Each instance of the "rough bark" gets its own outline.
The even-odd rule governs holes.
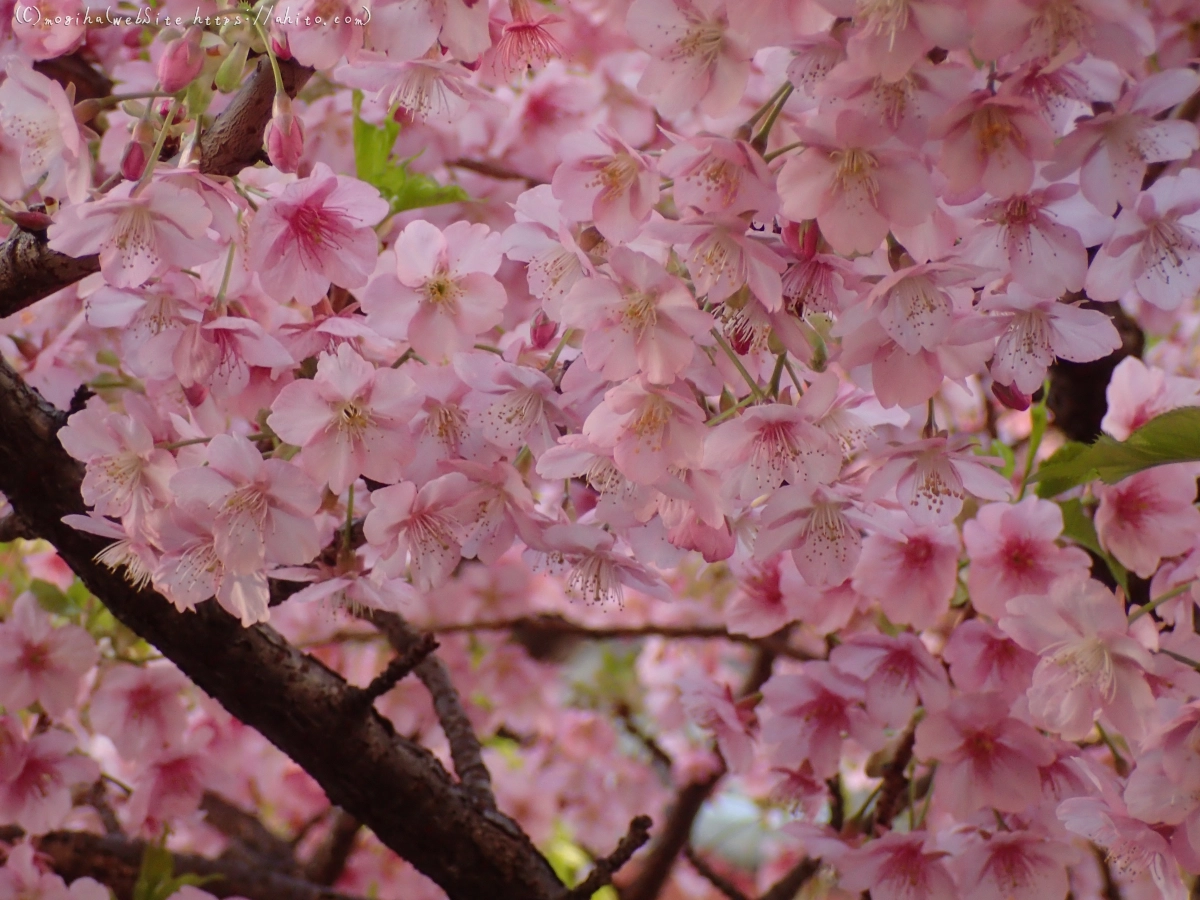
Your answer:
[[[354,690],[340,675],[295,648],[268,626],[245,628],[210,600],[193,612],[181,613],[153,590],[134,590],[120,575],[93,561],[104,542],[61,523],[62,516],[85,511],[80,495],[81,466],[67,455],[55,437],[64,415],[49,406],[5,363],[0,363],[0,489],[34,532],[52,543],[64,560],[121,622],[152,644],[235,717],[256,729],[309,773],[336,804],[371,828],[380,840],[433,880],[454,900],[555,900],[566,892],[548,864],[525,835],[502,816],[487,815],[426,749],[396,734],[389,721],[353,702]]]

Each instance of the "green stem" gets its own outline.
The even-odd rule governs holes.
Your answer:
[[[1049,386],[1048,381],[1043,388],[1043,398],[1031,408],[1032,427],[1029,440],[1026,463],[1017,498],[1018,502],[1024,498],[1029,480],[1033,473],[1038,451],[1046,430],[1047,422],[1047,409],[1046,402],[1049,392]]]
[[[351,539],[353,524],[354,502],[354,487],[352,483],[348,488],[346,522],[342,537],[342,549],[344,553],[349,553],[351,549]]]
[[[549,372],[555,365],[559,356],[571,337],[572,329],[565,329],[563,334],[544,366],[542,368],[542,372]]]
[[[731,417],[739,411],[756,401],[752,394],[744,398],[728,409],[712,417],[705,422],[705,426],[710,426],[715,425]]]
[[[142,191],[149,182],[166,140],[167,134],[179,105],[178,99],[172,99],[170,105],[158,134],[154,148],[146,163],[145,169],[137,184],[130,195],[135,196]]]
[[[783,90],[779,92],[780,96],[777,103],[773,107],[761,130],[750,143],[761,155],[765,152],[770,133],[788,99],[793,91],[793,87],[790,82],[785,85]]]
[[[789,81],[782,85],[771,95],[741,127],[747,130],[751,130],[775,105],[779,100],[780,97],[790,95],[793,89],[792,85]]]
[[[803,396],[805,390],[798,376],[790,362],[785,355],[785,368],[797,391],[799,396]]]
[[[1200,663],[1185,656],[1166,649],[1158,649],[1157,653],[1165,655],[1200,672]]]
[[[176,450],[184,447],[207,443],[211,441],[213,437],[203,437],[170,442],[156,443],[154,448],[170,451]],[[245,436],[248,441],[256,441],[270,439],[269,435],[259,432],[255,432]]]
[[[746,369],[736,354],[717,329],[713,328],[711,333],[718,344],[734,365],[747,383],[753,395],[756,400],[764,400],[765,396],[757,382]]]
[[[255,29],[264,43],[274,77],[276,92],[286,94],[286,91],[277,59],[272,47],[270,39],[264,28],[255,20],[254,25]]]
[[[1129,614],[1127,621],[1131,624],[1141,617],[1150,613],[1166,602],[1178,596],[1191,588],[1192,584],[1189,583],[1175,587],[1157,598],[1144,605],[1140,606]]]
[[[768,390],[768,393],[773,399],[778,397],[780,387],[780,383],[786,358],[786,351],[779,354],[771,379]]]
[[[804,141],[795,141],[763,155],[764,161],[769,163],[783,154],[804,146]]]

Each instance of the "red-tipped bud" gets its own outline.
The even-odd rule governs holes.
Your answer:
[[[539,310],[534,317],[530,327],[530,337],[533,348],[541,350],[549,346],[557,334],[559,326],[547,317],[543,311]]]
[[[801,259],[808,260],[815,256],[820,233],[815,221],[810,220],[803,222],[788,222],[784,225],[781,236],[785,246]]]
[[[272,49],[278,60],[291,60],[292,56],[287,36],[285,35],[279,36],[272,32],[271,37]]]
[[[1004,385],[994,382],[991,389],[993,394],[1000,403],[1008,408],[1019,411],[1027,410],[1030,406],[1032,401],[1031,396],[1025,394],[1013,385]]]
[[[145,170],[150,155],[153,151],[154,142],[154,134],[146,123],[139,121],[134,128],[130,143],[126,147],[121,161],[120,170],[123,178],[130,181],[135,181],[140,179]]]
[[[201,72],[205,59],[205,55],[201,47],[202,28],[193,26],[181,37],[170,42],[159,60],[157,72],[162,90],[169,93],[175,93],[187,87]]]
[[[304,135],[301,120],[293,114],[290,98],[285,94],[276,94],[273,109],[273,116],[266,128],[265,137],[265,145],[269,160],[279,171],[287,173],[295,173],[304,148]]]
[[[19,227],[27,231],[45,231],[53,221],[52,217],[43,212],[28,210],[13,210],[6,213],[6,217]]]

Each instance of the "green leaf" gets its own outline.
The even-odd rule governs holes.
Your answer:
[[[1200,407],[1189,407],[1170,411],[1154,418],[1131,434],[1127,441],[1119,442],[1106,435],[1089,445],[1069,443],[1044,462],[1033,478],[1039,483],[1038,494],[1043,497],[1051,497],[1068,489],[1098,478],[1109,485],[1153,466],[1200,460]]]
[[[143,853],[141,865],[132,895],[132,900],[166,900],[184,886],[200,886],[219,879],[220,875],[202,876],[192,874],[174,875],[173,866],[174,862],[173,855],[163,847],[155,844],[148,844]]]
[[[1100,543],[1092,520],[1085,512],[1082,502],[1077,498],[1059,502],[1062,511],[1064,525],[1062,536],[1091,551],[1104,560],[1115,580],[1128,595],[1128,572],[1125,567],[1105,552]]]
[[[391,213],[469,200],[469,196],[459,185],[443,185],[428,175],[408,171],[408,167],[416,157],[398,161],[392,160],[392,151],[401,126],[389,117],[380,127],[361,120],[360,115],[362,92],[355,91],[353,97],[353,139],[357,177],[377,188],[383,197],[391,203]]]

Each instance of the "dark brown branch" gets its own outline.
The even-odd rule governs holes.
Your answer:
[[[872,818],[875,829],[891,827],[892,820],[897,810],[897,804],[908,783],[905,771],[912,758],[915,741],[915,729],[910,726],[903,735],[891,760],[883,767],[883,780]]]
[[[818,871],[820,864],[819,860],[805,858],[799,862],[777,882],[763,894],[760,900],[793,900],[797,893]]]
[[[122,576],[93,560],[106,542],[63,524],[62,516],[86,512],[80,494],[82,466],[66,454],[55,436],[64,416],[46,404],[7,364],[0,360],[0,490],[37,535],[50,541],[64,560],[118,620],[154,646],[235,717],[258,730],[316,780],[332,802],[360,819],[381,841],[441,886],[452,900],[558,900],[566,891],[546,860],[513,822],[498,814],[481,812],[476,798],[453,781],[431,752],[396,734],[390,723],[370,709],[349,716],[351,689],[340,675],[295,648],[268,626],[245,627],[210,600],[183,614],[151,589],[133,589]]]
[[[121,836],[100,836],[89,833],[58,831],[33,839],[34,847],[48,858],[51,868],[68,882],[84,877],[91,877],[112,889],[119,900],[131,900],[145,846],[144,842]],[[242,896],[252,900],[357,900],[350,896],[273,870],[268,867],[224,858],[216,860],[190,854],[174,854],[174,871],[176,875],[189,874],[218,877],[204,885],[204,890],[218,897]],[[0,829],[0,836],[11,840],[21,836],[20,828]]]
[[[295,874],[296,868],[291,844],[266,828],[258,818],[213,792],[207,790],[202,797],[200,808],[205,814],[207,823],[230,839],[230,844],[221,857],[234,859],[249,864],[265,864],[279,871]]]
[[[257,68],[225,110],[202,136],[200,142],[200,168],[205,174],[232,176],[262,158],[265,127],[271,117],[275,88],[274,79],[268,56],[259,57]],[[314,71],[292,60],[280,60],[279,64],[286,92],[293,97],[302,89]]]
[[[525,175],[516,171],[494,163],[466,158],[457,158],[446,163],[446,167],[465,169],[498,180],[523,180],[530,188],[546,183],[538,179]]]
[[[490,774],[483,761],[481,746],[455,688],[444,665],[436,655],[427,655],[414,670],[431,695],[435,711],[449,744],[455,771],[463,787],[482,810],[496,811],[496,804],[492,790]],[[371,611],[364,616],[381,630],[397,652],[403,656],[422,640],[421,636],[399,616],[391,613]]]
[[[335,809],[329,832],[303,869],[304,878],[313,884],[324,885],[332,885],[340,876],[354,848],[361,824],[356,818],[340,809]]]
[[[354,696],[354,703],[363,707],[369,705],[377,698],[391,690],[396,684],[410,673],[439,646],[432,634],[424,634],[397,655],[378,676],[373,679],[369,685]]]
[[[582,640],[602,640],[631,639],[654,636],[678,639],[724,640],[765,649],[776,655],[803,660],[812,659],[810,655],[789,645],[785,636],[778,634],[763,638],[755,638],[730,632],[722,625],[681,625],[649,624],[600,628],[584,626],[568,620],[557,614],[542,614],[535,616],[485,622],[437,625],[428,629],[434,633],[494,631],[509,631],[520,636],[522,643],[548,637],[576,638]]]
[[[20,539],[32,539],[36,536],[24,521],[14,513],[0,518],[0,543],[5,543]]]
[[[611,854],[596,861],[592,870],[584,881],[567,894],[566,900],[588,900],[596,891],[612,882],[613,875],[628,862],[635,852],[649,840],[649,830],[653,823],[649,816],[638,816],[631,821],[628,831]]]
[[[56,81],[65,89],[70,85],[75,85],[75,102],[107,97],[112,93],[113,83],[106,75],[98,70],[85,60],[80,49],[70,54],[34,62],[33,66],[34,70]]]
[[[31,231],[15,228],[0,246],[0,319],[9,316],[99,270],[98,255],[75,258],[48,249],[46,231]]]
[[[683,852],[685,857],[697,872],[714,886],[721,893],[730,900],[750,900],[747,896],[734,884],[711,867],[689,842],[684,847]]]

